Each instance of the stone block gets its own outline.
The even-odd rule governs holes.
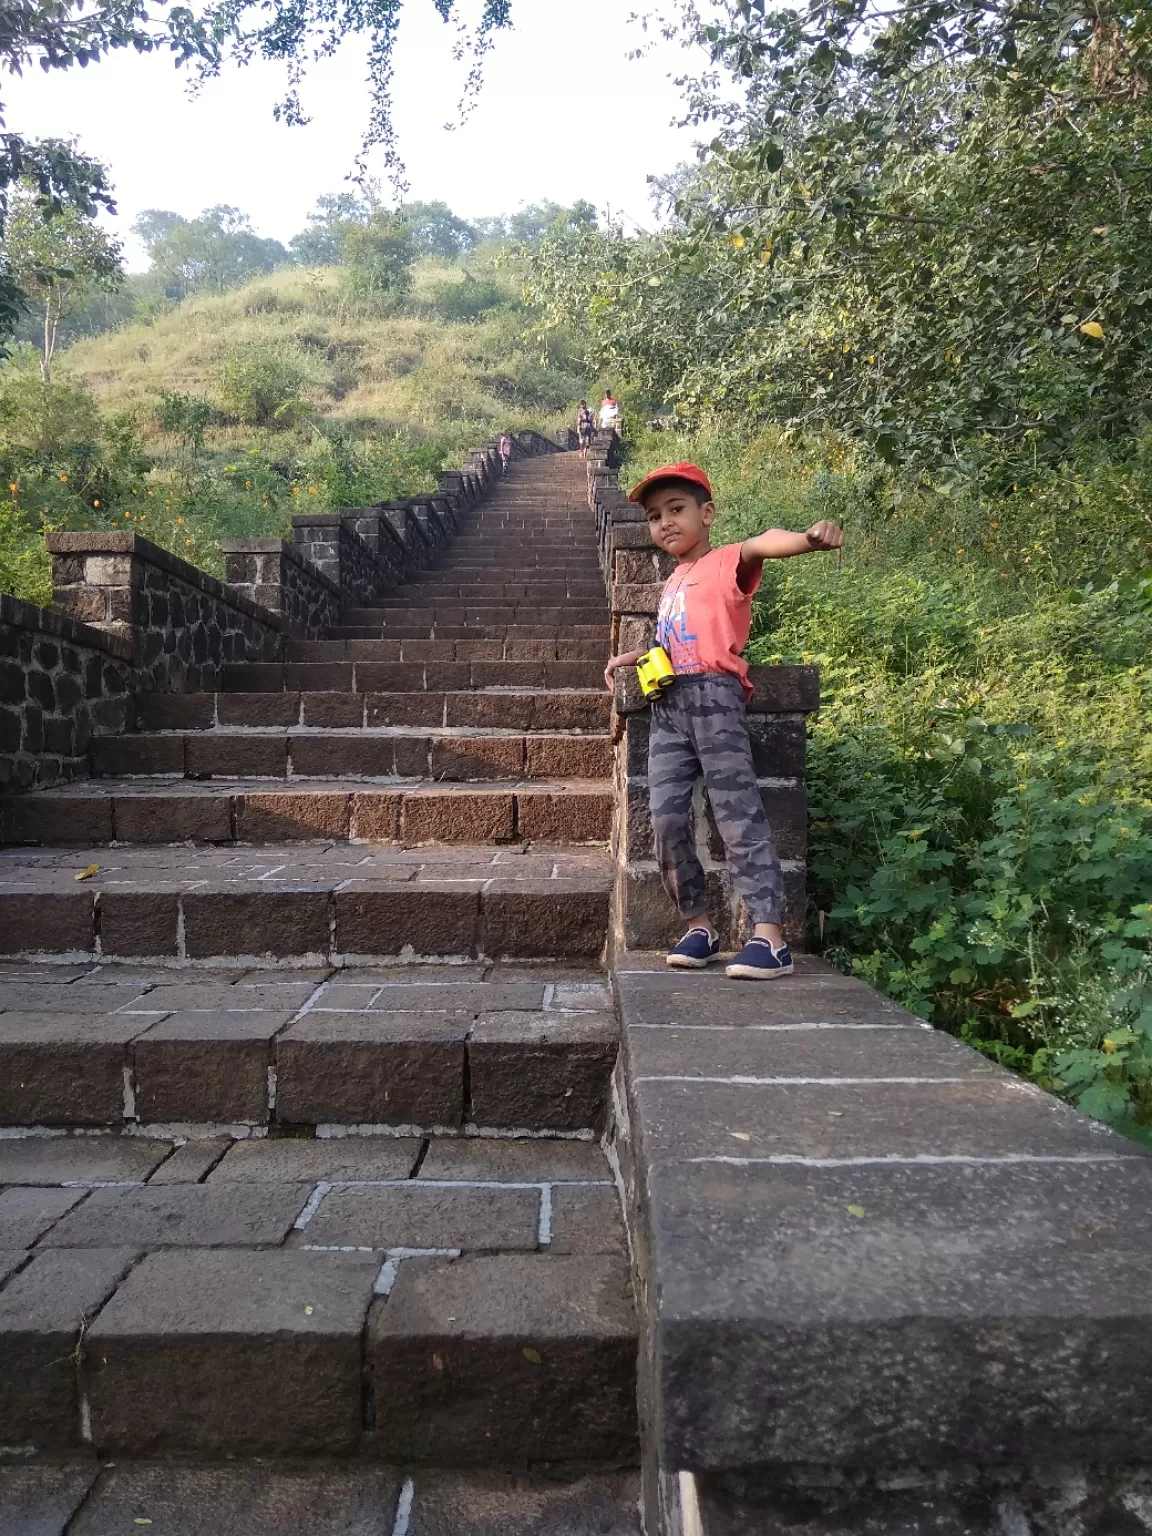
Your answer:
[[[364,735],[322,736],[293,735],[289,740],[293,775],[340,779],[347,776],[390,777],[396,772],[395,745],[396,737]]]
[[[365,700],[366,709],[365,722],[370,727],[440,727],[444,722],[444,694],[413,691],[390,693],[368,694]]]
[[[615,1185],[575,1186],[556,1185],[551,1192],[551,1242],[548,1251],[555,1254],[607,1254],[627,1258],[628,1251],[620,1195]]]
[[[199,1184],[233,1144],[231,1138],[226,1136],[210,1137],[197,1137],[175,1147],[171,1155],[150,1178],[149,1183],[153,1186],[172,1184]]]
[[[189,730],[209,729],[214,725],[215,701],[213,694],[168,694],[152,692],[134,694],[137,729],[146,731]]]
[[[227,1182],[250,1184],[306,1182],[312,1184],[320,1181],[408,1179],[415,1168],[423,1143],[418,1139],[383,1136],[354,1136],[322,1139],[286,1137],[237,1141],[209,1177],[209,1185]]]
[[[187,738],[185,745],[187,775],[192,778],[257,776],[283,778],[287,770],[288,738],[281,736],[248,736],[211,733]]]
[[[514,798],[512,792],[485,792],[475,793],[432,790],[407,794],[402,802],[400,837],[406,843],[417,844],[431,842],[462,844],[479,844],[511,841],[514,835]]]
[[[92,1326],[85,1340],[93,1441],[101,1454],[225,1456],[351,1451],[358,1440],[361,1422],[361,1331],[380,1261],[378,1256],[290,1251],[196,1251],[157,1252],[146,1257]]]
[[[533,1536],[546,1532],[556,1536],[640,1536],[637,1478],[629,1472],[594,1473],[569,1479],[560,1476],[554,1467],[547,1477],[478,1469],[466,1471],[423,1470],[415,1479],[415,1495],[408,1527],[409,1536]]]
[[[612,773],[614,754],[611,739],[607,736],[532,735],[527,738],[526,771],[529,778],[560,779],[609,779]]]
[[[469,682],[473,672],[471,664],[464,662],[448,662],[428,662],[424,668],[424,685],[427,689],[444,693],[468,688],[472,686],[480,686]]]
[[[363,882],[349,883],[336,894],[336,948],[345,955],[474,955],[479,899],[476,890],[427,882],[417,885]]]
[[[150,1021],[146,1018],[93,1013],[4,1012],[0,1017],[0,1123],[8,1125],[60,1124],[77,1125],[108,1125],[121,1123],[124,1113],[124,1072],[128,1059],[126,1046]],[[78,997],[72,1008],[83,1006]]]
[[[603,662],[592,660],[571,660],[545,663],[545,686],[549,689],[597,690],[604,687],[603,679],[604,667],[609,655],[607,635],[605,635],[603,651]]]
[[[401,1013],[312,1013],[295,1023],[276,1040],[278,1118],[289,1123],[347,1123],[456,1126],[463,1120],[465,1041],[471,1020],[469,1014]]]
[[[567,692],[539,693],[531,695],[533,706],[531,729],[539,731],[577,730],[593,732],[608,732],[611,721],[611,695],[604,690],[596,693],[584,692]]]
[[[238,840],[257,843],[328,838],[345,839],[350,835],[351,796],[346,793],[317,791],[309,793],[288,793],[246,794],[236,797],[236,836]]]
[[[329,895],[326,889],[276,890],[265,886],[249,891],[192,891],[183,896],[186,952],[191,959],[232,954],[287,956],[328,953],[329,945]]]
[[[137,1249],[163,1248],[269,1246],[282,1243],[310,1193],[305,1184],[247,1186],[227,1185],[173,1184],[156,1186],[149,1184],[136,1188],[95,1188],[83,1205],[60,1220],[40,1243],[43,1248],[85,1249],[120,1244]]]
[[[0,1191],[0,1251],[28,1249],[64,1215],[85,1197],[85,1191],[74,1189],[11,1187]]]
[[[115,834],[119,841],[134,843],[169,843],[182,841],[227,842],[232,839],[232,809],[229,795],[175,793],[166,795],[117,795],[113,798]]]
[[[72,1519],[98,1475],[98,1466],[91,1457],[22,1465],[8,1465],[0,1468],[0,1536],[65,1536]]]
[[[534,1183],[611,1181],[611,1171],[600,1147],[591,1141],[544,1138],[521,1139],[474,1137],[456,1138],[432,1137],[418,1175],[420,1179]]]
[[[516,794],[517,827],[520,839],[549,843],[607,843],[611,835],[613,804],[611,792],[606,789],[602,792],[569,790],[558,792],[518,790]]]
[[[434,738],[432,745],[431,776],[437,780],[480,780],[521,777],[524,771],[525,751],[525,738],[521,736],[460,736],[453,738]]]
[[[542,880],[494,881],[481,897],[486,951],[492,957],[525,957],[552,958],[599,955],[605,942],[608,920],[608,890],[595,890],[576,882]]]
[[[41,1252],[0,1291],[0,1356],[5,1367],[0,1372],[0,1445],[34,1447],[39,1452],[83,1449],[75,1354],[85,1325],[99,1310],[137,1257],[132,1250],[108,1247],[82,1252]]]
[[[290,1005],[278,1012],[248,1011],[241,1012],[199,1011],[176,1012],[137,1037],[133,1050],[136,1085],[136,1113],[146,1122],[264,1123],[268,1118],[268,1071],[272,1058],[272,1041],[277,1031],[288,1023],[294,1010]]]
[[[290,691],[296,690],[302,693],[316,693],[338,691],[350,691],[353,686],[353,662],[333,662],[329,663],[287,663],[284,667],[284,687]]]
[[[56,955],[92,951],[94,947],[94,902],[92,892],[0,892],[0,954],[45,953]]]
[[[447,703],[446,725],[470,728],[475,727],[522,732],[530,728],[533,711],[533,693],[498,694],[494,693],[454,693],[446,695]]]
[[[113,835],[111,801],[106,799],[52,795],[48,792],[7,796],[0,801],[0,843],[97,843],[110,841]]]
[[[545,687],[545,663],[533,661],[502,661],[478,661],[470,663],[470,685],[467,677],[459,686],[465,688],[470,686],[474,689],[500,687],[532,690]]]
[[[365,700],[361,693],[344,692],[340,693],[305,693],[301,695],[302,714],[301,725],[311,728],[360,728],[365,722],[364,710]]]
[[[137,1181],[144,1181],[171,1152],[171,1143],[134,1137],[89,1136],[61,1137],[0,1138],[0,1185],[52,1186]]]
[[[166,1536],[301,1536],[306,1533],[352,1536],[376,1536],[391,1530],[399,1491],[398,1477],[388,1468],[329,1462],[279,1466],[255,1462],[241,1466],[164,1464],[115,1466],[105,1472],[97,1492],[84,1509],[83,1536],[134,1536],[143,1518]],[[37,1530],[20,1536],[42,1536]]]
[[[572,1014],[507,1011],[484,1013],[471,1031],[468,1050],[473,1122],[485,1126],[572,1130],[601,1124],[619,1039],[615,1018],[610,1014]]]
[[[278,693],[284,691],[284,666],[279,663],[244,663],[225,666],[221,682],[221,690],[234,693],[269,692]]]
[[[425,686],[424,666],[423,662],[407,663],[395,661],[365,661],[356,661],[356,684],[358,692],[371,694],[380,693],[422,691]]]
[[[819,708],[819,668],[815,666],[754,666],[749,668],[749,680],[754,690],[754,695],[748,706],[749,713],[812,712]]]
[[[295,692],[255,692],[251,693],[221,693],[216,696],[216,706],[220,725],[224,727],[234,726],[247,727],[290,727],[299,724],[301,696]]]
[[[431,1182],[411,1181],[403,1185],[384,1188],[342,1188],[327,1193],[304,1230],[305,1243],[341,1247],[457,1249],[463,1252],[536,1251],[539,1230],[540,1198],[538,1191],[514,1188],[446,1189]]]
[[[169,775],[184,775],[184,738],[179,736],[97,736],[89,744],[89,756],[93,775],[111,777]]]
[[[367,791],[352,795],[350,827],[350,837],[366,841],[395,842],[399,836],[400,813],[403,796],[400,792],[373,792]]]
[[[749,714],[747,718],[752,750],[754,768],[758,776],[769,777],[802,778],[805,770],[805,725],[803,715],[771,714],[755,715]]]
[[[381,1449],[387,1457],[418,1462],[433,1460],[459,1465],[505,1461],[619,1460],[636,1452],[636,1336],[627,1266],[617,1259],[532,1254],[404,1262],[389,1300],[373,1305],[368,1332],[369,1369],[376,1386],[376,1427]]]

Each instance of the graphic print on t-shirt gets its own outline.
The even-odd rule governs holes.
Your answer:
[[[697,583],[689,581],[665,591],[662,595],[658,611],[657,628],[657,644],[665,650],[677,674],[688,674],[701,671],[702,667],[697,648],[697,634],[689,631],[686,588],[694,587]]]

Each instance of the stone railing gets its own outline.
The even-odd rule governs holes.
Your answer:
[[[49,533],[44,542],[53,559],[53,602],[56,609],[77,620],[119,636],[128,642],[137,686],[172,692],[200,691],[214,688],[226,664],[278,660],[286,627],[283,619],[168,551],[131,532]]]
[[[807,810],[805,786],[805,716],[818,707],[819,677],[815,667],[753,667],[750,675],[756,691],[747,711],[759,789],[771,822],[785,881],[784,928],[793,944],[802,942],[806,902]],[[664,948],[678,938],[679,920],[663,892],[655,860],[648,806],[647,760],[649,712],[632,667],[617,671],[614,722],[616,744],[616,814],[613,842],[615,870],[615,943],[624,950]],[[613,654],[653,645],[660,590],[675,561],[652,546],[642,512],[619,488],[613,462],[616,446],[614,436],[600,433],[588,460],[589,501],[595,513],[598,545],[611,601]],[[698,848],[707,876],[710,913],[726,945],[742,937],[747,923],[727,878],[721,842],[704,793],[699,791],[696,817]]]
[[[129,722],[132,678],[132,643],[124,637],[96,629],[58,613],[47,611],[0,593],[0,791],[36,789],[87,775],[87,748],[92,736],[121,733]]]
[[[328,627],[341,623],[346,597],[339,584],[294,546],[282,540],[221,540],[221,548],[225,558],[226,582],[229,589],[262,608],[281,616],[293,634],[305,638],[316,638]]]

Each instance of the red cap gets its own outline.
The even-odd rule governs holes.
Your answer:
[[[689,462],[681,462],[661,467],[650,472],[629,492],[629,500],[642,505],[644,495],[655,482],[672,479],[684,480],[699,486],[711,497],[713,493],[709,479],[701,467]]]

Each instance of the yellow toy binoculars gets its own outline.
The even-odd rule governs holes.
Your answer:
[[[675,675],[670,659],[662,647],[657,646],[640,657],[637,663],[637,674],[642,692],[647,699],[657,698],[675,682]]]

